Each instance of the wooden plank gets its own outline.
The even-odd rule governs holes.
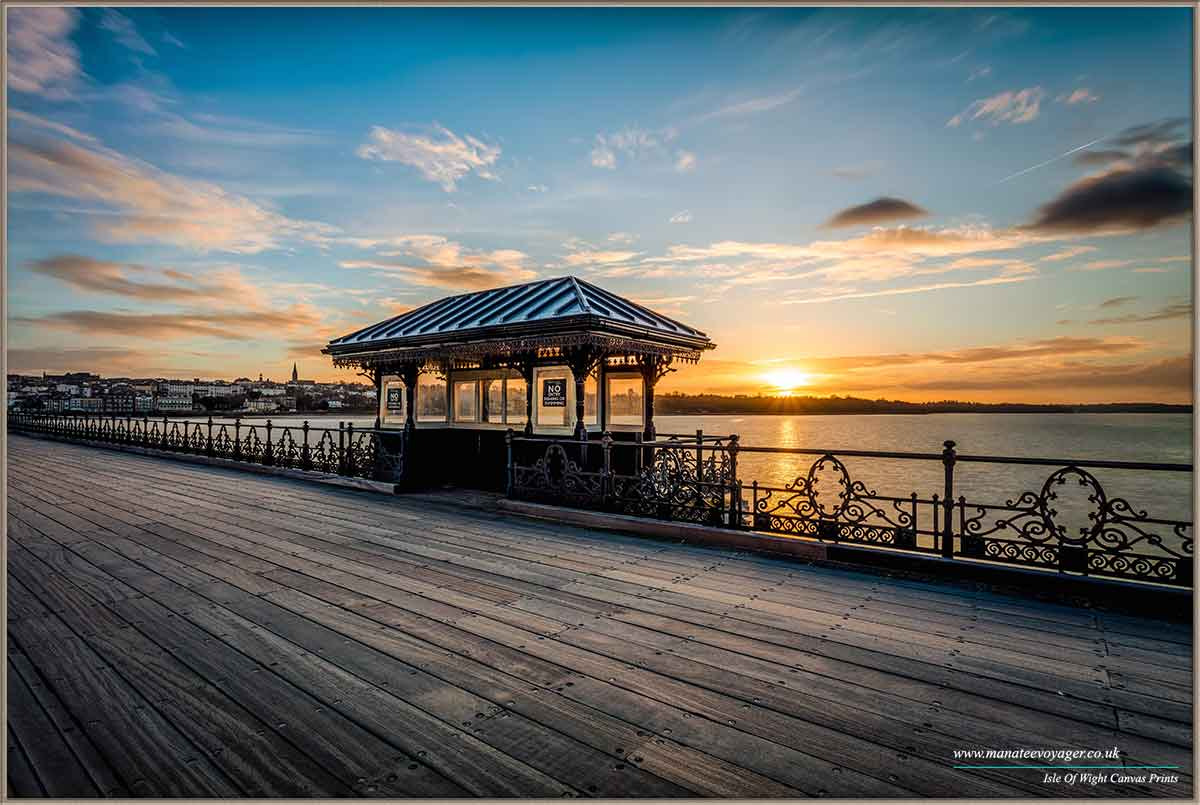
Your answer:
[[[39,705],[34,695],[9,661],[9,681],[7,718],[8,728],[16,737],[30,766],[40,781],[45,794],[52,797],[93,797],[99,795],[100,791],[57,727]]]
[[[40,797],[47,796],[46,792],[33,769],[31,762],[24,748],[14,735],[10,725],[7,731],[7,792],[9,797]]]
[[[131,686],[55,616],[19,621],[9,625],[18,643],[34,665],[40,669],[92,741],[110,761],[135,795],[174,796],[240,796],[243,792],[215,765],[214,760],[190,742]]]
[[[18,677],[29,690],[32,698],[53,723],[87,773],[97,792],[105,797],[127,796],[129,792],[125,784],[84,731],[55,692],[40,676],[26,655],[10,651],[8,657],[12,674],[9,678],[12,686],[14,677]]]

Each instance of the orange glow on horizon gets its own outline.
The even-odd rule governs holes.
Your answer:
[[[772,370],[762,374],[761,378],[772,387],[776,394],[787,395],[792,393],[797,389],[811,385],[813,379],[811,374],[798,369],[789,367]]]

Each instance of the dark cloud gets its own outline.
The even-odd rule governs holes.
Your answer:
[[[1119,134],[1112,140],[1114,144],[1127,147],[1159,145],[1177,140],[1180,136],[1179,129],[1188,123],[1187,118],[1169,118],[1153,123],[1130,127]]]
[[[1060,392],[1065,388],[1077,388],[1118,390],[1128,400],[1128,390],[1167,390],[1181,394],[1190,393],[1192,386],[1192,362],[1190,356],[1182,356],[1149,363],[1113,364],[1074,364],[1055,369],[1042,369],[1036,372],[1025,371],[954,379],[935,379],[898,384],[908,388],[929,391],[943,391],[948,394],[964,391],[987,391],[1038,390],[1046,392]]]
[[[99,260],[76,254],[64,254],[33,261],[28,268],[35,273],[51,277],[81,290],[152,301],[195,302],[202,300],[227,300],[244,296],[247,289],[244,283],[232,276],[219,277],[217,282],[203,282],[188,274],[173,270],[165,270],[161,274],[184,284],[141,281],[137,278],[148,273],[146,267]]]
[[[1135,301],[1139,298],[1135,296],[1121,296],[1106,300],[1099,305],[1100,308],[1113,308],[1122,306],[1131,302]]]
[[[1096,319],[1088,323],[1095,325],[1138,324],[1169,320],[1190,318],[1193,311],[1192,305],[1186,301],[1182,303],[1169,304],[1156,311],[1140,314],[1132,313],[1119,316]]]
[[[1103,165],[1108,165],[1112,163],[1128,159],[1130,156],[1127,152],[1119,150],[1096,150],[1094,151],[1085,151],[1078,154],[1074,159],[1075,164],[1088,166]]]
[[[11,320],[16,323],[76,331],[91,336],[98,334],[165,340],[195,337],[212,337],[227,340],[245,341],[261,337],[263,328],[282,330],[317,327],[320,320],[313,310],[298,305],[285,310],[275,311],[246,310],[217,312],[139,313],[81,310],[60,312],[38,317],[16,317]]]
[[[1189,141],[1168,146],[1155,154],[1155,158],[1164,163],[1179,170],[1191,170],[1193,166],[1193,143]]]
[[[864,225],[870,225],[923,217],[929,214],[926,210],[906,200],[890,197],[880,197],[870,202],[845,209],[837,213],[824,225],[831,228]]]
[[[1055,198],[1040,208],[1035,219],[1026,228],[1040,233],[1055,234],[1088,234],[1102,232],[1144,230],[1183,219],[1192,212],[1192,183],[1189,179],[1162,162],[1148,162],[1129,167],[1123,167],[1079,180],[1070,185]]]
[[[815,371],[838,374],[868,369],[899,368],[931,364],[948,366],[991,363],[1014,360],[1048,359],[1059,360],[1074,356],[1109,356],[1135,352],[1145,348],[1145,344],[1137,339],[1063,336],[1031,341],[935,352],[881,354],[807,359],[804,364]]]

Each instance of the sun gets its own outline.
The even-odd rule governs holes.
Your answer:
[[[785,395],[793,392],[797,389],[809,385],[812,381],[812,377],[809,373],[793,368],[780,368],[764,373],[761,378],[773,387],[776,393]]]

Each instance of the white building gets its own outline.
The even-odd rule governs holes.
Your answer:
[[[190,392],[188,396],[182,396],[160,395],[157,399],[156,403],[158,411],[185,411],[190,412],[194,409]]]

